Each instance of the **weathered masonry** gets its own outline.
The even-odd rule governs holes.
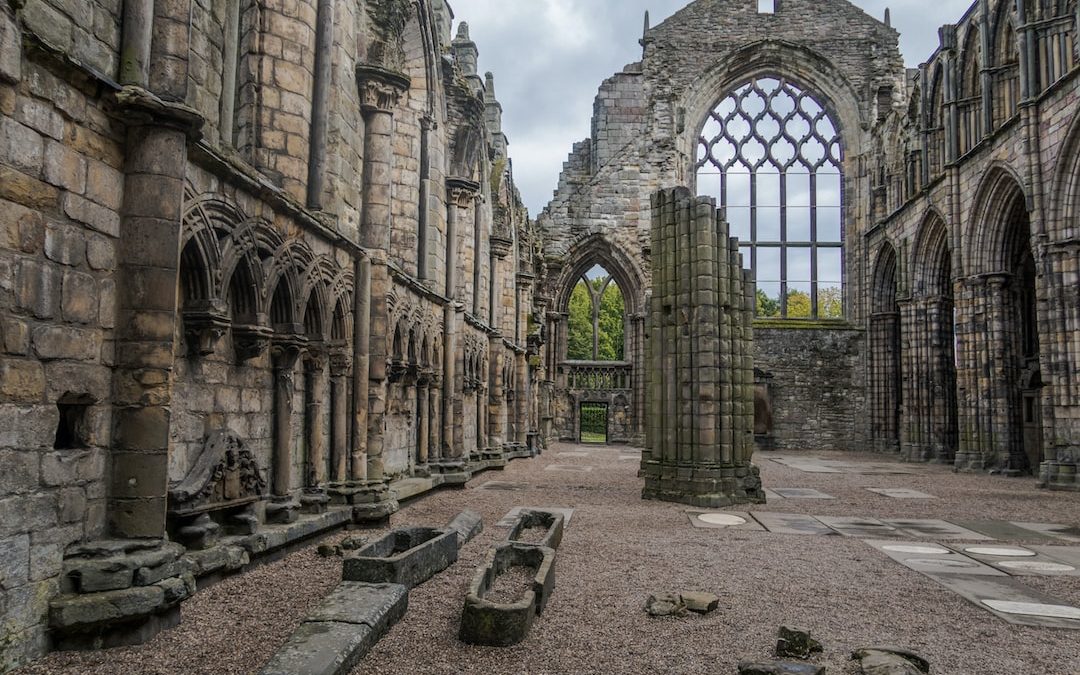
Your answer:
[[[679,184],[718,200],[756,284],[755,350],[757,447],[899,451],[908,460],[953,463],[960,469],[1037,474],[1048,487],[1077,490],[1080,293],[1080,244],[1077,237],[1080,124],[1077,120],[1077,3],[1045,0],[978,0],[956,24],[940,29],[940,46],[919,69],[904,69],[896,31],[844,0],[697,0],[654,28],[646,21],[642,58],[601,84],[590,137],[573,147],[553,200],[538,218],[548,270],[540,302],[548,302],[547,380],[542,386],[542,428],[553,437],[577,438],[578,429],[565,421],[582,399],[625,396],[633,429],[641,429],[643,352],[638,350],[645,293],[662,262],[649,249],[649,194]],[[595,392],[574,384],[586,364],[566,345],[567,302],[574,280],[596,265],[606,269],[624,292],[627,322],[625,361],[601,365],[626,377],[593,378]]]
[[[194,591],[196,578],[242,568],[251,558],[348,521],[383,518],[398,508],[395,480],[412,477],[411,490],[467,480],[474,472],[535,451],[528,336],[536,238],[515,187],[492,77],[476,73],[477,50],[463,22],[452,38],[452,11],[444,0],[30,0],[0,3],[0,495],[0,671],[55,647],[121,643],[176,622],[178,603]]]

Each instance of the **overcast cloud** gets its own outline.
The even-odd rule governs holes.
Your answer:
[[[504,108],[504,128],[509,137],[516,180],[531,214],[535,217],[551,198],[561,167],[574,143],[589,137],[593,100],[602,81],[641,57],[640,39],[645,11],[649,9],[654,26],[689,2],[685,0],[450,0],[458,21],[467,20],[480,51],[480,70],[495,73],[497,95]],[[937,26],[958,21],[972,0],[854,0],[855,4],[879,19],[890,6],[893,24],[901,33],[901,50],[910,68],[925,60],[937,46]]]

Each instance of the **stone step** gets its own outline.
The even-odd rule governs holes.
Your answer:
[[[372,584],[344,581],[305,620],[285,644],[260,671],[260,675],[342,675],[350,672],[388,630],[405,615],[408,605],[408,590],[400,584]]]

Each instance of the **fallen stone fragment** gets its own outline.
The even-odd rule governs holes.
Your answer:
[[[688,609],[681,596],[677,594],[664,593],[650,595],[646,601],[645,606],[645,610],[650,616],[657,617],[672,616],[681,617],[686,616]]]
[[[317,554],[322,557],[327,558],[335,557],[343,555],[343,550],[341,546],[323,543],[317,547]]]
[[[852,659],[860,661],[862,675],[924,675],[930,673],[930,665],[928,660],[921,656],[906,649],[883,646],[876,646],[856,650],[852,655]]]
[[[683,602],[689,611],[701,614],[706,614],[710,613],[718,608],[719,601],[719,597],[711,593],[699,592],[683,592],[680,595]]]
[[[826,670],[824,666],[805,663],[775,661],[777,662],[740,662],[738,666],[738,675],[826,675]]]
[[[342,551],[348,551],[357,550],[366,546],[369,541],[368,537],[356,535],[348,537],[342,540],[338,546]]]
[[[445,528],[457,532],[459,549],[484,530],[481,516],[475,512],[470,510],[465,510],[460,513],[451,520]]]
[[[781,626],[778,632],[778,641],[776,647],[776,656],[783,658],[791,658],[806,659],[815,653],[820,653],[824,651],[823,647],[820,642],[812,638],[809,631],[804,629]]]

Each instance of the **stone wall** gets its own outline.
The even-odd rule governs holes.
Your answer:
[[[869,450],[868,408],[865,384],[867,347],[864,331],[853,327],[828,327],[811,323],[796,327],[777,327],[760,322],[755,328],[754,367],[770,375],[769,392],[773,421],[772,432],[758,438],[760,449],[793,451],[838,450],[861,452]]]

